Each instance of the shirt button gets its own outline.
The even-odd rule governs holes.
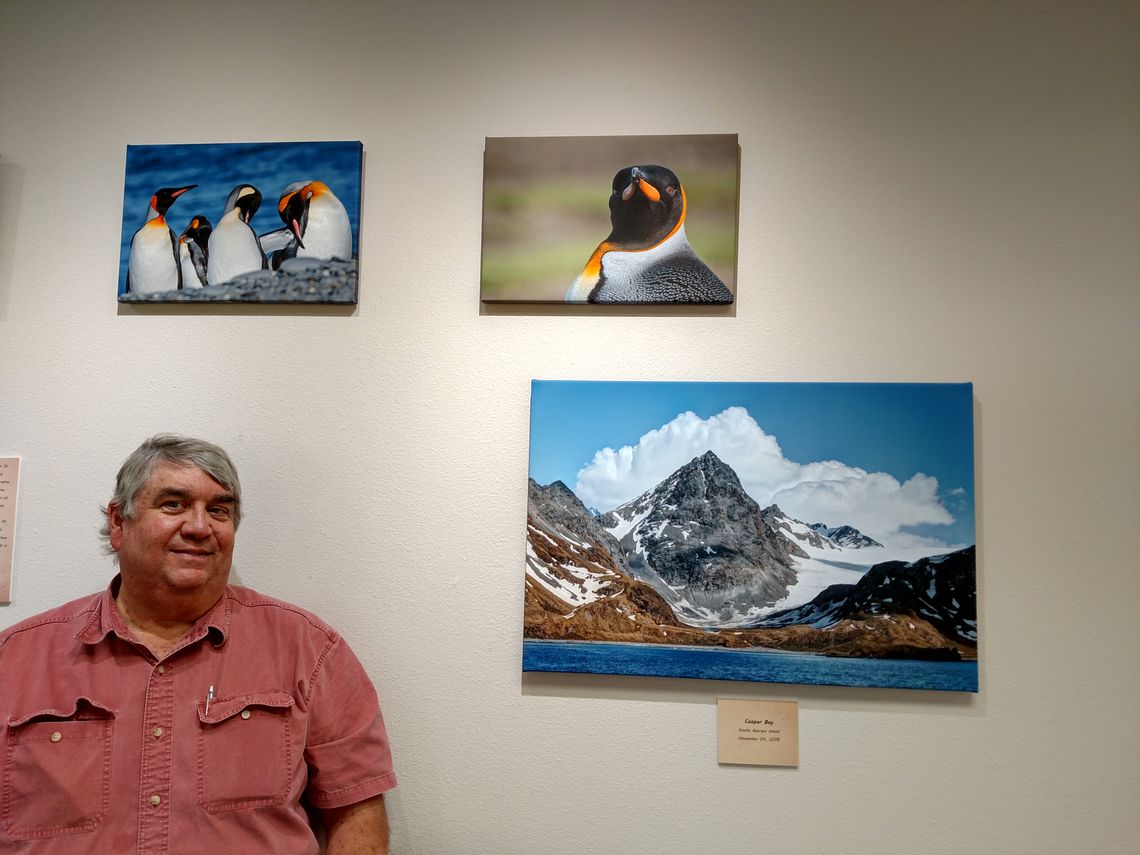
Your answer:
[[[150,804],[156,807],[161,804],[161,800],[160,796],[156,795],[152,795],[150,798]]]
[[[163,735],[164,731],[162,727],[155,727],[152,732],[155,738],[159,738]]]
[[[166,666],[160,664],[157,669],[160,675],[165,674],[166,668]]]
[[[250,718],[251,714],[249,710],[243,710],[241,713],[241,719],[247,720]]]
[[[62,734],[58,731],[54,731],[50,736],[50,740],[54,743],[59,742],[62,738]]]

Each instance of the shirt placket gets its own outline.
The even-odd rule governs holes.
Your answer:
[[[147,687],[143,721],[140,788],[138,855],[166,855],[169,851],[170,805],[171,776],[173,752],[174,666],[160,662],[152,669]]]

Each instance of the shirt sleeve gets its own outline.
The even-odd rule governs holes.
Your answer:
[[[389,790],[396,785],[389,742],[375,690],[359,661],[341,637],[337,636],[316,669],[309,694],[310,717],[304,757],[310,773],[306,791],[307,801],[315,808],[334,808],[354,804]]]

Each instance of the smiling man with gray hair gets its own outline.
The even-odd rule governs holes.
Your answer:
[[[354,654],[336,631],[306,610],[228,583],[235,538],[241,515],[241,490],[234,464],[221,448],[201,440],[161,434],[145,441],[121,466],[102,534],[120,569],[105,591],[38,615],[0,633],[0,720],[6,747],[0,809],[0,848],[6,853],[260,853],[314,855],[321,849],[310,816],[321,817],[328,855],[387,852],[388,826],[383,793],[395,785],[391,754],[375,690]]]

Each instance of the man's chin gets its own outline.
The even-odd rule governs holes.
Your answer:
[[[228,576],[228,568],[219,567],[214,556],[189,557],[179,556],[179,560],[170,563],[164,575],[169,586],[178,591],[192,592],[217,584],[224,585]]]

